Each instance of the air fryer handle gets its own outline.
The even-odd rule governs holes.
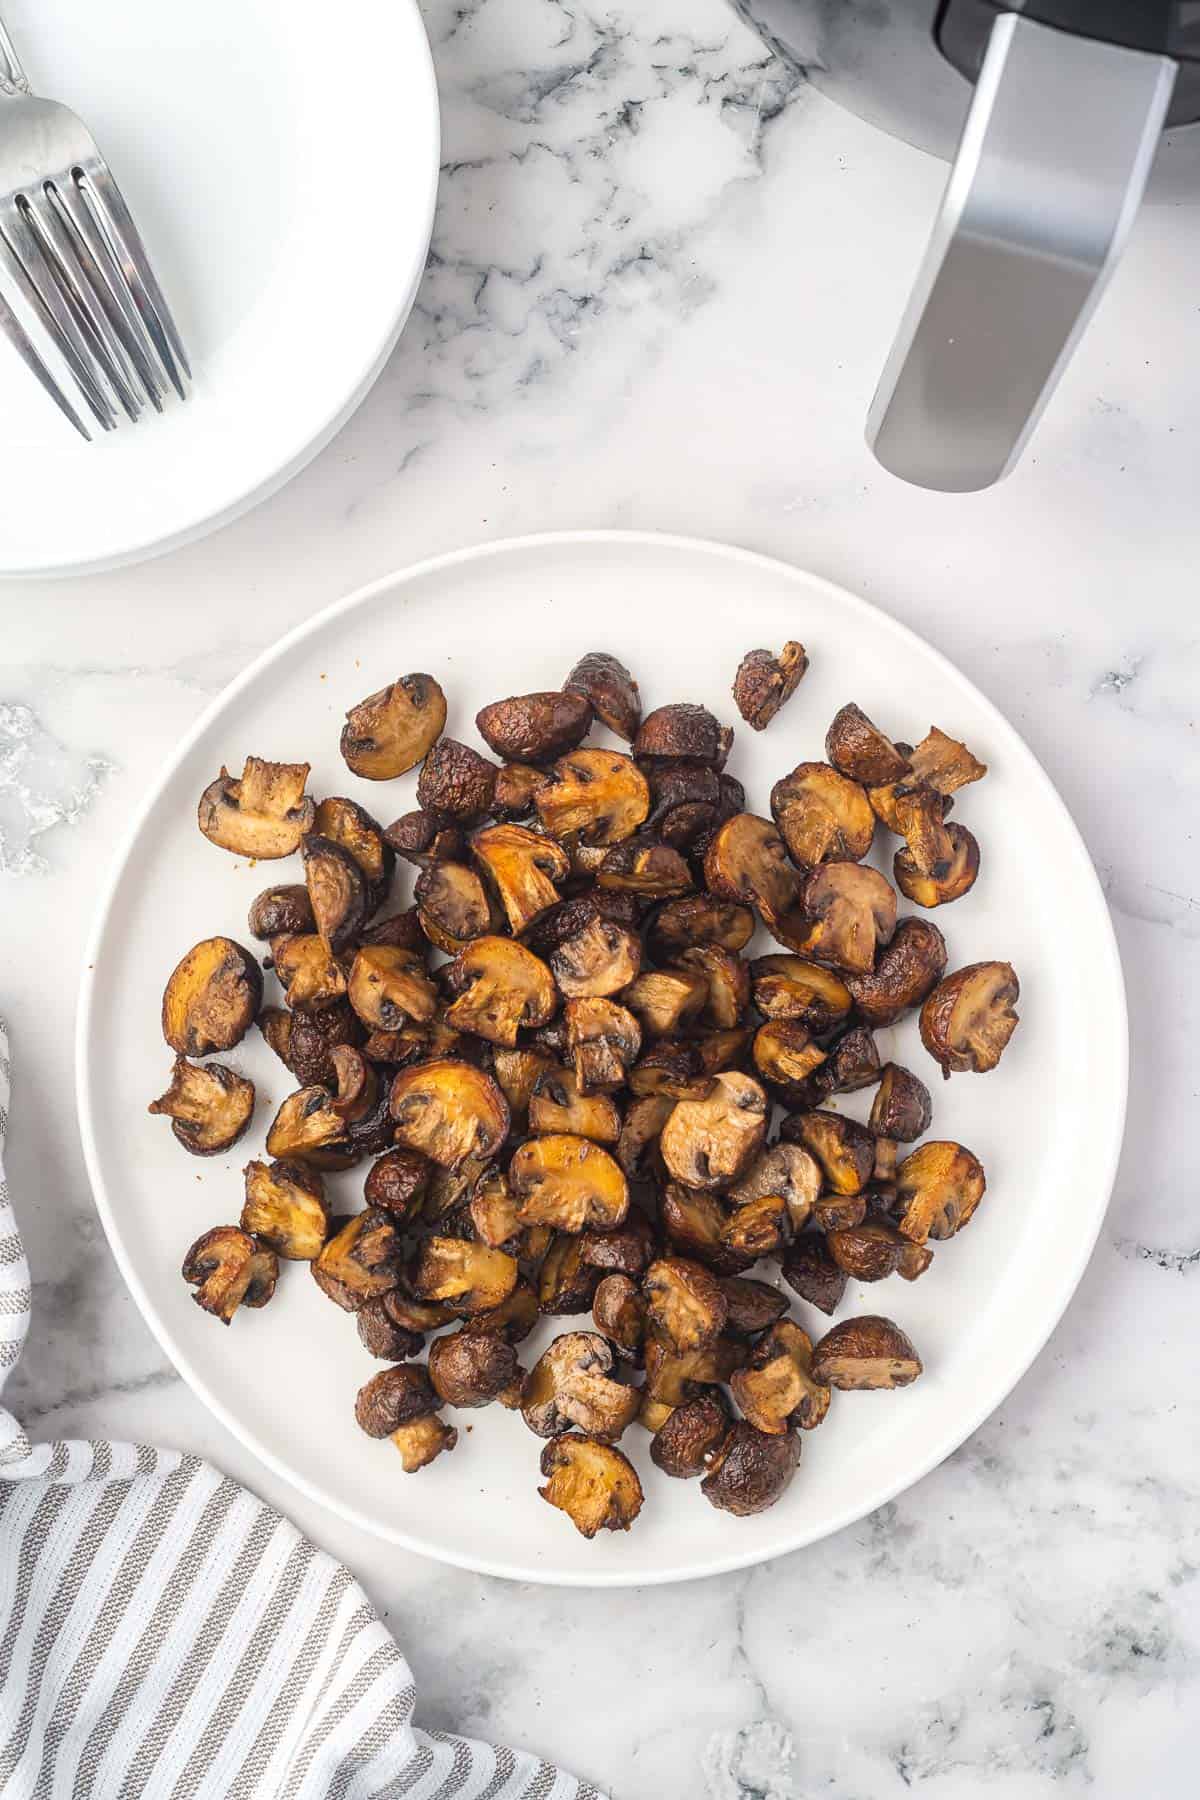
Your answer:
[[[1172,95],[1178,65],[1172,58],[1071,35],[1010,11],[996,17],[964,132],[921,273],[870,411],[867,437],[882,464],[906,480],[942,491],[974,491],[997,481],[1014,466],[1116,265],[1141,199]]]

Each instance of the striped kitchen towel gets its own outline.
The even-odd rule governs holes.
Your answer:
[[[12,1800],[389,1800],[601,1800],[595,1789],[526,1754],[412,1726],[415,1687],[408,1664],[351,1575],[260,1500],[195,1457],[138,1445],[89,1441],[32,1444],[14,1417],[0,1406],[0,1796]],[[1,1167],[9,1100],[8,1040],[0,1020],[0,1391],[21,1353],[31,1307],[30,1275]]]

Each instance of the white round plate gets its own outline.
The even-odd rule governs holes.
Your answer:
[[[495,1575],[555,1583],[613,1585],[674,1581],[753,1563],[812,1542],[874,1509],[941,1462],[1007,1394],[1053,1329],[1084,1269],[1109,1197],[1123,1126],[1127,1044],[1123,984],[1107,910],[1084,846],[1045,773],[999,712],[935,651],[866,603],[796,568],[714,544],[634,533],[583,533],[513,541],[441,558],[381,581],[325,611],[262,656],[201,718],[160,778],[117,864],[88,952],[78,1027],[78,1087],[83,1139],[100,1212],[124,1276],[166,1353],[224,1423],[279,1474],[357,1524],[414,1550]],[[934,1089],[934,1134],[964,1141],[984,1160],[990,1189],[969,1230],[942,1246],[921,1281],[849,1288],[839,1316],[884,1311],[909,1331],[925,1361],[925,1376],[905,1392],[835,1394],[827,1423],[805,1438],[798,1476],[775,1509],[743,1521],[713,1510],[696,1487],[654,1471],[640,1426],[624,1437],[646,1485],[646,1507],[631,1532],[584,1540],[537,1496],[540,1441],[498,1406],[458,1416],[460,1447],[414,1478],[403,1475],[391,1445],[366,1439],[352,1419],[356,1389],[378,1366],[302,1267],[285,1267],[269,1309],[238,1315],[227,1331],[196,1307],[178,1273],[183,1252],[202,1230],[238,1219],[242,1170],[291,1082],[256,1033],[231,1056],[261,1087],[254,1129],[226,1158],[189,1159],[145,1105],[165,1087],[170,1061],[158,1029],[161,988],[179,957],[198,939],[220,932],[246,942],[247,905],[268,881],[298,879],[297,861],[251,867],[207,844],[195,826],[197,796],[223,763],[238,770],[246,753],[312,762],[311,792],[349,794],[386,822],[415,805],[413,777],[380,786],[350,776],[337,750],[343,713],[363,696],[406,671],[432,671],[448,692],[450,735],[473,741],[475,712],[492,698],[557,686],[582,652],[606,647],[633,667],[647,708],[675,699],[699,700],[731,719],[730,680],[744,651],[790,638],[807,645],[812,667],[793,700],[762,735],[739,725],[731,763],[755,808],[765,811],[772,782],[799,761],[821,757],[827,722],[851,698],[896,736],[916,740],[934,723],[965,740],[991,771],[956,806],[982,843],[983,870],[972,894],[938,914],[954,967],[984,958],[1010,958],[1020,974],[1022,1022],[997,1072],[940,1082],[911,1019],[880,1037],[883,1052],[916,1069]],[[345,1211],[360,1204],[362,1169],[331,1179]],[[821,1315],[797,1302],[794,1310],[815,1335],[825,1328]],[[847,1105],[864,1117],[867,1093]]]
[[[205,0],[203,5],[126,0],[119,6],[91,6],[84,0],[7,0],[5,16],[35,90],[68,104],[87,122],[135,213],[196,374],[191,398],[86,444],[72,431],[10,348],[0,343],[5,403],[0,445],[0,576],[60,575],[117,566],[186,542],[243,512],[285,482],[328,442],[366,394],[399,336],[421,277],[431,231],[440,153],[436,82],[416,0],[344,0],[333,16],[322,0]]]

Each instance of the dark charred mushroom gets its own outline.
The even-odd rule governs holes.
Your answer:
[[[699,1263],[676,1257],[666,1257],[652,1262],[646,1272],[641,1286],[645,1301],[647,1328],[675,1355],[684,1355],[712,1344],[724,1330],[727,1314],[727,1303],[715,1276]]]
[[[545,691],[494,702],[476,714],[476,727],[494,753],[506,760],[538,764],[550,761],[574,749],[586,735],[591,725],[593,714],[590,702],[579,692]]]
[[[737,1276],[721,1277],[719,1284],[727,1306],[727,1331],[746,1337],[755,1337],[777,1322],[787,1311],[787,1297],[778,1289],[763,1281]]]
[[[771,810],[793,861],[804,867],[832,861],[859,862],[869,851],[875,830],[875,817],[863,788],[823,762],[802,763],[772,787]]]
[[[571,1315],[589,1311],[602,1271],[585,1261],[583,1240],[579,1235],[556,1234],[538,1271],[537,1294],[539,1312],[549,1315]]]
[[[917,1379],[922,1372],[921,1361],[906,1334],[890,1320],[873,1314],[843,1321],[832,1327],[816,1346],[813,1357],[813,1376],[821,1383],[843,1390],[873,1390],[905,1387]]]
[[[702,1475],[723,1442],[731,1424],[729,1413],[718,1391],[698,1396],[673,1409],[655,1432],[650,1448],[651,1459],[662,1472],[674,1478],[687,1479]]]
[[[560,900],[556,884],[566,880],[571,868],[566,852],[552,840],[518,825],[495,825],[474,833],[470,841],[471,849],[497,893],[514,936],[522,933],[538,916]]]
[[[978,761],[961,742],[956,741],[934,727],[911,754],[910,761],[912,777],[926,783],[944,795],[950,795],[962,787],[980,779],[987,773],[987,766]]]
[[[313,1261],[324,1245],[330,1219],[321,1174],[298,1161],[265,1162],[254,1160],[244,1168],[245,1196],[240,1227],[287,1260]]]
[[[498,772],[491,809],[498,819],[506,821],[519,821],[532,817],[535,810],[535,796],[552,778],[546,771],[527,763],[505,763]]]
[[[272,939],[272,959],[277,976],[285,991],[285,998],[290,1010],[316,1012],[338,1005],[346,996],[348,983],[347,960],[333,953],[326,942],[316,933]]]
[[[181,1055],[176,1057],[167,1091],[146,1108],[151,1115],[171,1117],[174,1137],[193,1155],[210,1156],[230,1148],[243,1134],[251,1119],[255,1102],[254,1084],[221,1063],[193,1064]]]
[[[704,1099],[713,1093],[714,1078],[707,1070],[698,1045],[684,1040],[663,1040],[652,1046],[628,1072],[628,1084],[635,1097],[669,1097],[673,1099]]]
[[[590,652],[579,660],[564,683],[565,691],[582,696],[590,705],[596,717],[617,736],[632,742],[640,725],[641,707],[638,685],[628,670],[617,658],[606,652]]]
[[[577,838],[590,846],[611,846],[630,837],[643,824],[650,809],[650,791],[645,777],[628,755],[608,750],[581,747],[560,758],[554,768],[554,779],[535,793],[535,806],[544,829],[557,839]]]
[[[820,1425],[827,1415],[831,1397],[830,1388],[815,1379],[812,1372],[813,1345],[809,1335],[792,1320],[779,1320],[755,1346],[745,1367],[733,1373],[730,1384],[734,1399],[748,1422],[766,1435],[779,1436],[794,1427],[807,1431]]]
[[[676,703],[657,708],[644,718],[633,742],[633,753],[637,759],[656,757],[677,758],[697,762],[719,771],[727,760],[733,735],[729,728],[721,727],[712,713],[704,706],[690,703]]]
[[[568,1050],[573,1060],[580,1093],[610,1092],[623,1085],[641,1050],[641,1029],[637,1020],[627,1008],[609,999],[595,998],[570,998],[564,1008]]]
[[[919,1018],[922,1041],[947,1078],[954,1072],[988,1072],[996,1067],[1020,1019],[1014,1007],[1019,995],[1019,981],[1011,964],[1004,962],[980,962],[966,967],[943,979],[925,1001]]]
[[[663,1129],[660,1140],[663,1160],[673,1179],[695,1189],[719,1188],[736,1180],[752,1162],[765,1136],[769,1107],[762,1086],[752,1078],[731,1070],[713,1077],[713,1091],[702,1101],[680,1101]]]
[[[743,658],[736,673],[732,691],[741,716],[756,732],[765,729],[796,690],[808,667],[808,659],[803,646],[795,641],[787,641],[777,658],[767,649],[750,650]]]
[[[909,773],[909,762],[896,745],[881,732],[857,705],[850,703],[841,708],[830,725],[826,738],[826,752],[829,763],[842,774],[867,787],[900,781]]]
[[[675,848],[656,839],[638,836],[615,845],[606,851],[596,879],[601,888],[634,894],[645,899],[662,899],[686,893],[694,884],[686,862]]]
[[[502,1334],[460,1331],[437,1339],[430,1347],[428,1358],[429,1379],[441,1403],[460,1408],[477,1408],[491,1403],[519,1377],[519,1365],[515,1351]]]
[[[776,1254],[790,1240],[792,1229],[788,1204],[782,1196],[768,1194],[735,1207],[722,1228],[722,1242],[748,1264],[764,1256]]]
[[[302,841],[301,847],[310,902],[318,934],[333,952],[340,951],[356,939],[369,913],[369,891],[366,877],[354,857],[337,842],[309,833]]]
[[[396,1287],[400,1278],[401,1248],[395,1221],[386,1213],[372,1208],[348,1218],[331,1221],[330,1234],[311,1266],[313,1277],[324,1293],[345,1311],[354,1312],[369,1299],[385,1294]]]
[[[420,924],[425,936],[440,949],[453,955],[467,943],[482,938],[496,928],[491,899],[478,873],[464,864],[447,861],[431,863],[419,876],[414,886],[414,897],[418,903]]]
[[[613,1273],[603,1277],[596,1287],[592,1305],[593,1319],[599,1331],[612,1341],[627,1360],[635,1364],[641,1361],[646,1325],[646,1305],[635,1282],[627,1274]]]
[[[953,1142],[928,1141],[907,1157],[897,1172],[898,1231],[916,1244],[924,1244],[929,1237],[939,1241],[951,1237],[971,1220],[986,1190],[986,1179],[981,1163],[969,1150]]]
[[[215,936],[197,943],[179,962],[165,987],[162,1003],[162,1031],[168,1046],[180,1056],[199,1057],[233,1048],[243,1038],[258,1013],[262,997],[262,976],[255,959],[232,939]]]
[[[289,1014],[288,1065],[302,1085],[337,1086],[337,1075],[332,1056],[333,1050],[342,1045],[363,1049],[366,1035],[364,1028],[347,1001],[342,999],[318,1010],[298,1009]]]
[[[762,1079],[786,1091],[806,1092],[801,1086],[826,1062],[826,1053],[812,1039],[806,1026],[799,1019],[781,1019],[768,1022],[759,1028],[753,1040],[753,1059],[757,1070]]]
[[[772,1436],[761,1432],[745,1420],[733,1424],[722,1442],[708,1459],[709,1472],[701,1483],[701,1491],[714,1507],[741,1517],[749,1516],[768,1509],[778,1501],[792,1480],[800,1458],[800,1438],[793,1432]]]
[[[750,974],[748,966],[740,957],[716,945],[702,945],[684,951],[679,960],[679,967],[698,973],[706,980],[708,990],[703,1009],[704,1019],[718,1029],[733,1029],[741,1025],[750,1001]]]
[[[620,1113],[608,1094],[584,1094],[580,1089],[574,1069],[551,1064],[538,1078],[529,1106],[528,1121],[530,1131],[535,1135],[570,1134],[610,1146],[617,1143],[621,1129]]]
[[[566,1432],[554,1438],[543,1451],[540,1466],[547,1484],[537,1490],[542,1498],[568,1516],[579,1532],[590,1541],[600,1529],[628,1531],[641,1510],[644,1496],[636,1470],[623,1453],[597,1438]]]
[[[447,713],[446,700],[440,685],[428,674],[412,674],[402,677],[349,710],[340,740],[341,754],[354,773],[369,780],[391,780],[413,768],[428,755],[445,726]]]
[[[182,1265],[183,1280],[196,1289],[192,1297],[196,1304],[227,1326],[240,1305],[256,1309],[267,1304],[274,1292],[278,1274],[278,1262],[274,1251],[261,1245],[246,1231],[230,1226],[221,1226],[204,1233],[189,1249]]]
[[[800,877],[789,859],[783,838],[773,822],[743,811],[719,826],[704,855],[704,872],[708,887],[717,897],[753,907],[767,923],[787,914],[797,901]]]
[[[685,951],[697,946],[712,945],[733,953],[740,951],[748,945],[755,929],[754,915],[748,907],[703,894],[686,896],[664,903],[655,914],[648,933],[648,947],[652,956],[663,963],[675,960]]]
[[[310,765],[275,763],[251,756],[246,758],[241,778],[235,780],[223,766],[219,777],[204,790],[198,808],[198,825],[205,838],[231,853],[256,860],[277,859],[294,853],[305,833],[312,829],[316,807],[304,792]]]
[[[433,1018],[437,1008],[437,991],[419,955],[413,951],[385,946],[367,946],[356,953],[347,985],[348,999],[358,1018],[371,1030],[395,1031],[410,1022],[425,1023]]]
[[[509,1181],[523,1224],[546,1224],[565,1232],[578,1232],[586,1228],[612,1228],[622,1223],[628,1210],[629,1194],[625,1177],[616,1161],[595,1143],[578,1136],[561,1134],[531,1139],[516,1150],[509,1168]]]
[[[726,1198],[734,1208],[742,1208],[767,1196],[777,1196],[785,1202],[793,1231],[802,1230],[821,1191],[822,1171],[815,1157],[796,1143],[779,1143],[762,1152],[741,1179],[728,1190]]]
[[[359,866],[367,883],[369,910],[373,911],[385,898],[394,867],[395,855],[390,845],[385,841],[381,826],[362,806],[344,796],[330,796],[318,803],[314,825],[315,834],[339,844]]]
[[[848,1017],[853,1003],[848,987],[839,977],[819,965],[796,956],[773,954],[756,959],[750,966],[754,1005],[768,1018],[796,1020],[817,1035],[826,1034]]]
[[[396,1324],[390,1316],[385,1305],[386,1296],[379,1296],[364,1303],[356,1312],[356,1325],[360,1341],[371,1355],[388,1362],[400,1362],[418,1354],[423,1346],[424,1338],[422,1334]]]
[[[928,1087],[908,1070],[894,1063],[889,1063],[883,1069],[878,1090],[874,1098],[869,1120],[870,1129],[879,1136],[904,1142],[913,1142],[928,1130],[933,1115]]]
[[[279,935],[310,934],[316,929],[306,886],[299,884],[283,884],[266,888],[252,902],[248,916],[248,928],[252,937],[265,942]]]
[[[432,1236],[424,1241],[411,1276],[412,1287],[421,1299],[444,1302],[457,1316],[468,1316],[489,1311],[499,1306],[516,1288],[519,1272],[516,1260],[505,1252],[471,1241],[442,1236]]]
[[[449,738],[441,738],[432,748],[423,763],[417,785],[417,799],[420,807],[444,820],[454,820],[466,825],[478,822],[491,811],[498,772],[497,766],[468,746]]]
[[[956,822],[943,828],[948,848],[948,856],[928,873],[922,872],[910,847],[897,852],[893,860],[893,871],[897,886],[907,899],[926,908],[952,903],[971,890],[979,873],[980,855],[978,843],[971,832]]]
[[[526,1423],[535,1434],[548,1439],[572,1424],[604,1442],[616,1442],[636,1414],[640,1393],[613,1376],[615,1357],[607,1339],[594,1332],[568,1332],[557,1337],[535,1364],[526,1381],[521,1410]]]
[[[652,758],[643,764],[650,791],[651,805],[647,823],[648,831],[676,849],[686,850],[711,831],[729,814],[723,809],[721,779],[715,771],[702,765],[673,759]]]
[[[595,919],[603,918],[635,931],[641,918],[641,904],[634,895],[594,888],[558,901],[535,921],[523,935],[523,940],[534,953],[548,959],[555,950],[578,934]]]
[[[391,1089],[391,1112],[396,1124],[397,1141],[423,1154],[442,1167],[455,1168],[471,1155],[485,1160],[495,1154],[507,1136],[510,1119],[507,1103],[495,1081],[483,1071],[457,1060],[443,1058],[405,1070],[396,1076]]]
[[[932,1252],[903,1236],[887,1220],[867,1218],[856,1226],[828,1232],[826,1238],[828,1250],[835,1262],[852,1278],[865,1283],[880,1281],[897,1272],[906,1280],[914,1280],[927,1269],[932,1260]]]
[[[860,1015],[867,1024],[877,1028],[892,1024],[906,1012],[918,1006],[937,984],[946,966],[947,952],[942,934],[932,922],[915,918],[905,918],[898,924],[891,942],[880,954],[873,971],[849,975],[846,982]]]
[[[801,1238],[791,1247],[782,1265],[783,1278],[800,1297],[830,1316],[842,1301],[848,1277],[829,1254],[824,1236],[814,1232]]]
[[[878,947],[888,945],[896,929],[896,894],[884,877],[868,865],[836,861],[811,870],[803,880],[798,906],[792,915],[767,921],[772,933],[798,955],[852,974],[867,974],[874,968]]]
[[[793,1115],[786,1120],[783,1129],[789,1141],[797,1141],[810,1151],[820,1165],[828,1185],[836,1195],[850,1196],[858,1194],[872,1176],[875,1156],[873,1133],[853,1120],[829,1111],[815,1110]]]
[[[725,1208],[713,1194],[672,1183],[665,1188],[660,1196],[659,1215],[660,1225],[675,1248],[722,1275],[739,1273],[749,1267],[754,1259],[753,1254],[735,1251],[726,1241],[723,1235],[729,1216]]]
[[[382,1370],[369,1379],[358,1392],[355,1405],[355,1421],[368,1436],[378,1439],[389,1437],[402,1426],[433,1412],[439,1404],[426,1369],[418,1366]]]
[[[592,918],[576,933],[560,944],[550,955],[550,966],[560,992],[567,998],[604,998],[615,994],[635,980],[641,968],[642,954],[641,940],[633,930],[597,915]]]
[[[420,809],[404,814],[387,827],[383,835],[388,848],[404,860],[424,870],[438,863],[460,861],[466,850],[466,841],[460,824],[446,821],[442,814]]]
[[[443,974],[449,990],[458,996],[446,1012],[446,1021],[456,1029],[469,1031],[499,1045],[514,1048],[520,1028],[535,1029],[547,1023],[557,1008],[557,995],[550,969],[523,946],[507,938],[483,936],[467,946]]]

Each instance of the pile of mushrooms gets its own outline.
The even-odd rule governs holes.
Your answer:
[[[421,1470],[460,1441],[442,1413],[499,1403],[543,1441],[541,1494],[585,1534],[629,1528],[643,1506],[642,1482],[618,1441],[635,1424],[649,1432],[652,1464],[738,1517],[773,1506],[794,1477],[803,1438],[828,1416],[833,1391],[899,1389],[921,1375],[921,1358],[897,1323],[872,1312],[810,1334],[789,1312],[791,1293],[829,1317],[850,1283],[922,1278],[938,1245],[968,1225],[986,1189],[982,1164],[964,1145],[930,1138],[932,1096],[918,1073],[881,1057],[874,1033],[919,1009],[921,1041],[944,1075],[994,1069],[1016,1027],[1017,976],[1005,961],[948,972],[946,941],[927,913],[967,894],[981,866],[977,840],[950,812],[955,794],[987,772],[965,747],[935,728],[916,746],[890,740],[855,704],[843,707],[828,729],[825,761],[802,762],[774,784],[768,815],[753,813],[727,764],[734,733],[701,704],[666,704],[643,716],[637,682],[612,654],[591,652],[556,690],[500,699],[477,715],[484,751],[445,736],[446,696],[430,674],[407,675],[350,710],[340,742],[347,768],[366,782],[388,783],[419,767],[416,805],[385,828],[354,798],[308,796],[309,766],[248,758],[238,779],[223,769],[199,799],[199,829],[212,844],[245,859],[299,858],[304,879],[267,886],[249,909],[250,948],[221,935],[192,946],[166,982],[161,1028],[174,1057],[169,1087],[151,1106],[191,1155],[227,1152],[252,1123],[255,1086],[221,1058],[256,1025],[295,1083],[246,1169],[240,1222],[206,1231],[183,1261],[197,1304],[223,1322],[272,1300],[282,1261],[307,1263],[321,1292],[355,1320],[363,1349],[387,1365],[358,1392],[355,1417],[368,1435],[392,1440],[404,1471]],[[746,723],[761,731],[793,695],[809,663],[796,643],[744,658],[733,691]],[[547,1315],[570,1323],[526,1370],[518,1347]],[[366,1163],[362,1208],[333,1202],[331,1178]],[[881,830],[897,837],[890,880],[864,860]],[[411,904],[389,911],[397,861],[414,869]],[[865,1124],[837,1108],[841,1096],[874,1090]],[[899,918],[897,891],[920,910]],[[264,1004],[264,968],[279,991]]]

